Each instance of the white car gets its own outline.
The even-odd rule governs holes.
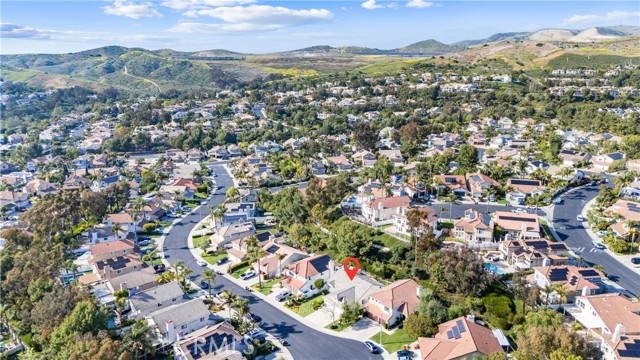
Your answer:
[[[283,290],[275,297],[277,301],[281,302],[285,300],[290,296],[290,292],[286,290]]]
[[[586,217],[582,215],[578,215],[576,218],[577,221],[582,222],[587,220],[587,218]]]
[[[599,237],[603,237],[607,232],[605,230],[601,230],[599,231],[595,234]]]
[[[519,208],[515,210],[512,211],[515,213],[526,213],[526,209],[525,211],[523,208]]]
[[[601,242],[597,241],[593,240],[595,241],[592,241],[593,246],[597,248],[598,249],[602,250],[606,249],[606,246]]]
[[[243,280],[247,280],[257,275],[257,273],[253,270],[249,270],[241,275],[241,277]]]
[[[199,266],[204,267],[206,267],[208,265],[207,262],[201,260],[197,260],[196,262]]]

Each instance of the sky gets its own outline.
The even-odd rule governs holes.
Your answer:
[[[391,49],[428,39],[435,39],[444,43],[483,38],[499,32],[533,31],[545,28],[583,29],[595,26],[640,25],[640,1],[473,1],[383,0],[315,1],[292,0],[287,1],[243,0],[111,0],[89,1],[81,0],[59,1],[1,0],[0,5],[0,54],[31,53],[62,53],[79,51],[109,45],[140,47],[151,50],[167,48],[183,51],[222,49],[247,53],[264,53],[297,49],[315,45],[348,46],[363,46],[382,49]]]

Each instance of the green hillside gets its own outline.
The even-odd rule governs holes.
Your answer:
[[[547,64],[550,67],[554,69],[567,68],[589,68],[616,65],[623,65],[630,62],[633,64],[640,64],[640,58],[636,58],[613,55],[581,55],[569,53],[565,53],[550,60]]]
[[[461,50],[458,47],[450,45],[445,44],[432,39],[429,39],[411,44],[401,48],[395,50],[398,52],[413,53],[422,53],[435,54],[455,52]]]

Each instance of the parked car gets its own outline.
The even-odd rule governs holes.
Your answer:
[[[577,215],[576,220],[580,222],[588,221],[587,220],[587,218],[585,216],[581,215]]]
[[[154,264],[153,267],[156,273],[162,273],[167,270],[164,264]]]
[[[207,289],[209,288],[209,284],[205,281],[201,281],[200,283],[200,287],[203,289]]]
[[[219,291],[215,293],[214,292],[213,297],[221,301],[223,301],[223,296],[222,298],[223,292],[224,291]]]
[[[380,348],[377,345],[370,341],[365,341],[364,344],[370,352],[370,353],[375,354],[379,354],[382,352]]]
[[[197,260],[196,262],[199,266],[204,267],[205,267],[209,264],[208,263],[202,260]]]
[[[145,246],[150,244],[150,240],[142,240],[141,242],[140,240],[138,244],[141,246]]]
[[[414,355],[415,354],[411,351],[405,350],[398,350],[396,354],[398,360],[409,360],[413,359]]]
[[[166,216],[170,218],[179,218],[180,216],[181,215],[171,212],[167,212]]]
[[[248,313],[245,317],[246,317],[246,319],[255,323],[260,323],[262,320],[263,319],[259,316],[252,313]]]
[[[631,259],[631,263],[636,265],[640,265],[640,257],[636,257]]]
[[[245,338],[249,339],[253,339],[259,336],[263,333],[261,329],[260,328],[256,328],[252,330],[245,335]]]
[[[275,298],[280,302],[281,302],[285,300],[290,296],[290,292],[286,290],[282,290]]]
[[[552,203],[557,205],[565,203],[563,202],[565,201],[561,198],[557,198],[553,200]]]
[[[602,230],[599,231],[595,234],[599,237],[603,237],[607,232],[608,231]]]
[[[247,280],[257,275],[257,273],[253,270],[249,270],[242,274],[241,277],[243,280]]]
[[[517,213],[526,213],[526,210],[522,208],[518,208],[514,210],[512,210],[512,212]]]
[[[224,257],[216,261],[216,265],[222,265],[228,262],[229,261],[228,257]]]
[[[139,236],[138,238],[138,242],[139,241],[151,240],[151,237],[149,236]]]
[[[593,240],[595,241],[592,241],[593,246],[597,248],[598,249],[602,250],[606,249],[605,245],[601,242],[597,241]]]

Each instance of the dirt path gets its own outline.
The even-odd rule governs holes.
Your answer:
[[[148,82],[155,86],[159,92],[161,91],[160,87],[153,81],[148,79],[132,75],[128,74],[128,70],[126,66],[124,66],[123,73],[126,75],[143,80],[143,81]]]

